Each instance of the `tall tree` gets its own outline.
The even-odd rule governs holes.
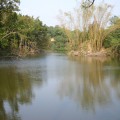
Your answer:
[[[80,6],[76,8],[75,8],[73,12],[69,12],[61,13],[59,17],[60,22],[62,27],[64,28],[66,33],[68,37],[70,42],[69,43],[70,48],[73,49],[75,45],[76,48],[81,51],[81,49],[85,48],[86,50],[89,48],[88,45],[88,43],[91,48],[90,51],[92,52],[96,52],[101,50],[105,36],[107,35],[109,31],[105,32],[105,30],[108,24],[109,20],[111,16],[111,14],[112,6],[107,4],[102,3],[98,6],[92,6],[88,8],[87,9],[82,7],[80,3]],[[72,36],[71,31],[75,30],[74,31],[74,33]]]
[[[14,31],[14,26],[16,22],[17,18],[17,15],[15,11],[18,11],[19,9],[18,4],[19,6],[20,1],[18,0],[0,0],[0,46],[3,47],[7,45],[8,44],[7,40],[8,42],[8,38],[6,41],[6,38],[12,34],[16,33]],[[3,43],[5,44],[2,44]]]

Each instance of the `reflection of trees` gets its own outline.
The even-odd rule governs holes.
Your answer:
[[[110,100],[109,96],[110,92],[109,94],[109,89],[104,81],[105,78],[103,68],[103,62],[102,64],[101,60],[97,59],[93,59],[89,58],[90,59],[85,59],[80,61],[83,63],[83,74],[82,72],[83,80],[83,93],[81,97],[82,98],[81,103],[82,101],[82,105],[88,107],[86,106],[92,105],[92,106],[96,104],[104,105],[102,104],[104,104]]]
[[[32,95],[31,86],[32,88],[31,83],[32,82],[30,82],[28,74],[23,73],[21,74],[22,73],[17,73],[16,71],[16,67],[9,67],[5,68],[0,68],[0,120],[17,120],[21,118],[18,115],[19,108],[19,104],[30,103],[31,101]],[[5,110],[5,102],[9,103],[10,109],[11,109],[10,112],[7,112],[6,108]]]
[[[110,69],[109,73],[111,81],[111,85],[115,92],[117,97],[120,99],[120,59],[113,59],[114,63],[111,64],[114,66],[115,66],[114,69],[114,71],[113,71]]]
[[[68,69],[68,73],[66,70],[64,80],[62,80],[60,85],[59,92],[60,96],[65,97],[63,96],[67,96],[74,100],[78,103],[84,108],[90,108],[91,110],[91,106],[94,109],[96,105],[105,105],[111,101],[112,100],[112,96],[111,89],[114,89],[116,95],[120,96],[120,67],[118,64],[113,65],[112,60],[110,59],[104,59],[104,60],[100,58],[75,58],[77,59],[75,64],[73,64],[77,66],[73,67],[72,66],[71,64],[69,68]],[[114,70],[115,67],[119,68],[119,70]],[[73,60],[74,62],[74,58],[70,58]],[[111,69],[108,68],[110,67]],[[118,61],[117,63],[119,63]],[[116,77],[117,75],[117,79]]]

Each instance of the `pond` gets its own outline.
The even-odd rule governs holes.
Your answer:
[[[94,58],[88,57],[69,57],[63,54],[54,53],[50,53],[45,55],[36,57],[31,57],[23,59],[15,60],[0,60],[0,120],[120,120],[120,60],[116,58],[102,58],[92,57]]]

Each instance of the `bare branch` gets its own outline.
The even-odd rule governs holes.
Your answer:
[[[94,4],[95,0],[85,0],[87,1],[83,2],[82,6],[85,8],[89,8],[90,7]]]

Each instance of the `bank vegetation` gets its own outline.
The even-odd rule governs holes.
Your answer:
[[[18,0],[0,0],[0,55],[3,56],[25,56],[29,54],[34,54],[42,49],[44,49],[46,48],[48,44],[47,33],[47,26],[42,23],[39,18],[34,18],[30,16],[26,15],[23,15],[19,14],[19,7],[20,1]]]
[[[60,22],[60,27],[65,30],[64,31],[68,39],[66,46],[70,54],[79,55],[87,55],[94,56],[101,55],[105,55],[105,56],[109,54],[110,55],[111,53],[120,54],[120,35],[119,37],[120,31],[120,18],[116,16],[113,16],[112,18],[112,11],[113,7],[112,6],[105,3],[102,3],[97,6],[98,5],[92,5],[91,7],[87,8],[83,7],[81,2],[81,4],[77,5],[77,6],[73,11],[65,12],[60,11],[60,16],[59,14],[58,19]]]

